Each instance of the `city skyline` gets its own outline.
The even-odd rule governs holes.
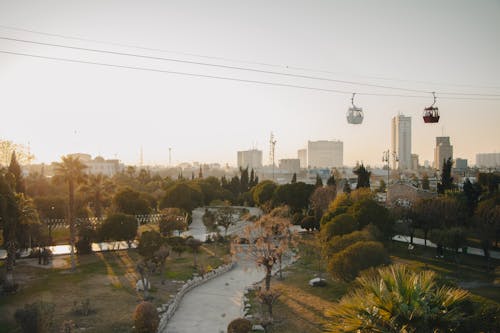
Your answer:
[[[382,152],[390,148],[390,119],[400,112],[412,118],[412,152],[418,154],[420,162],[433,161],[435,137],[442,136],[452,137],[455,156],[474,161],[476,154],[500,151],[497,129],[500,120],[500,68],[496,65],[500,55],[500,3],[482,0],[480,5],[464,1],[422,2],[404,4],[394,1],[373,4],[355,1],[317,2],[315,7],[302,1],[254,2],[250,8],[240,3],[217,1],[209,5],[200,1],[153,3],[149,6],[91,1],[79,4],[55,1],[45,3],[0,1],[0,36],[30,41],[178,59],[298,75],[329,78],[343,83],[174,63],[79,51],[0,39],[0,51],[47,56],[215,76],[285,85],[279,86],[113,68],[0,53],[0,79],[2,118],[0,138],[30,146],[36,163],[58,161],[62,155],[79,152],[119,159],[127,164],[139,164],[142,146],[145,164],[169,165],[169,147],[172,151],[172,164],[195,161],[235,165],[234,152],[255,148],[267,155],[269,132],[276,134],[276,160],[297,157],[297,150],[306,147],[307,141],[338,140],[344,142],[344,165],[354,165],[357,161],[374,166],[382,164]],[[373,85],[437,92],[437,104],[442,116],[439,124],[425,125],[421,118],[422,110],[433,102],[432,95],[381,88]],[[357,93],[354,103],[365,111],[365,119],[361,125],[347,125],[346,112],[351,103],[351,93]],[[90,42],[9,29],[4,26],[94,40]],[[164,52],[126,47],[117,43],[179,52]],[[417,95],[421,98],[367,95]],[[295,88],[286,85],[311,87],[328,91]],[[446,92],[490,95],[446,95]],[[123,11],[114,13],[118,4]],[[350,93],[335,93],[331,89]]]

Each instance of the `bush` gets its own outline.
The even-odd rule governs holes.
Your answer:
[[[137,222],[134,216],[124,214],[120,213],[110,215],[106,218],[100,227],[98,233],[101,239],[108,241],[127,241],[130,247],[131,241],[135,239],[137,232],[138,227]]]
[[[347,214],[341,214],[336,216],[330,221],[321,227],[321,234],[324,240],[329,241],[332,237],[336,236],[340,236],[346,234],[348,234],[358,229],[358,225],[355,219],[351,215]]]
[[[41,301],[30,304],[26,304],[23,309],[19,309],[15,312],[14,316],[17,323],[21,326],[22,332],[27,333],[50,333],[53,325],[53,321],[55,305],[51,303],[41,302]]]
[[[318,230],[319,228],[320,227],[318,222],[314,216],[307,216],[305,217],[304,217],[300,225],[301,227],[302,228],[308,231]]]
[[[361,231],[357,231],[341,236],[336,236],[331,239],[327,244],[327,251],[329,255],[339,252],[356,243],[362,241],[374,241],[376,240],[375,236],[370,233],[366,228]]]
[[[142,234],[139,240],[138,253],[142,256],[146,258],[153,258],[154,254],[161,246],[164,242],[163,239],[159,233],[155,231],[146,231],[142,233]]]
[[[134,322],[135,332],[140,333],[156,333],[158,327],[159,321],[157,310],[153,304],[149,302],[144,301],[137,305],[133,317]]]
[[[353,281],[361,271],[366,269],[388,263],[389,259],[388,255],[382,244],[380,242],[368,241],[359,241],[332,256],[328,264],[328,270],[334,277],[346,281]]]
[[[239,318],[232,320],[229,324],[227,330],[228,333],[247,333],[252,329],[252,325],[250,321],[246,319],[240,318]]]
[[[186,241],[183,237],[175,236],[174,237],[170,237],[166,239],[167,244],[171,247],[172,251],[176,253],[177,253],[179,257],[185,250],[186,252],[186,246],[185,241]]]

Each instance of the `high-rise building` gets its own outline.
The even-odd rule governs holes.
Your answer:
[[[392,168],[404,170],[412,168],[411,138],[411,117],[400,114],[392,118],[391,134],[392,144],[392,153],[396,155],[397,158],[393,159],[393,163]]]
[[[237,154],[237,166],[243,168],[255,169],[259,169],[262,168],[262,150],[253,149],[252,150],[242,151],[238,151]]]
[[[434,168],[437,170],[442,170],[442,169],[444,162],[450,158],[453,159],[453,147],[450,143],[450,138],[448,137],[436,137],[436,146],[434,150]]]
[[[323,140],[321,141],[308,141],[307,154],[307,163],[309,168],[324,168],[343,167],[343,141],[331,141]]]
[[[417,154],[411,154],[412,161],[412,165],[411,169],[416,171],[417,170],[419,169],[419,155]]]
[[[477,154],[476,155],[476,166],[478,167],[493,168],[500,167],[500,153],[479,153]]]
[[[299,149],[297,152],[297,156],[300,161],[300,168],[307,168],[307,149]]]
[[[459,171],[465,171],[468,167],[468,161],[467,159],[457,158],[455,160],[455,169]]]

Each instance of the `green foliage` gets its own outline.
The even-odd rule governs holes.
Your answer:
[[[343,193],[347,194],[351,193],[351,187],[348,179],[345,179],[344,182],[343,189]]]
[[[250,321],[246,319],[242,318],[238,318],[233,320],[229,323],[227,330],[227,333],[248,333],[252,329],[252,325]]]
[[[260,206],[262,206],[269,202],[273,197],[273,195],[277,187],[276,183],[273,182],[269,180],[264,180],[266,181],[261,182],[254,187],[252,191],[253,199],[256,204]]]
[[[293,173],[292,179],[291,180],[291,184],[293,184],[297,182],[297,177],[296,173]]]
[[[193,183],[182,182],[178,182],[166,189],[165,194],[160,202],[160,208],[174,207],[179,208],[183,210],[188,213],[191,213],[193,209],[202,205],[203,203],[203,195],[200,187]]]
[[[155,252],[159,250],[164,241],[160,234],[155,231],[146,231],[141,234],[140,240],[139,238],[138,253],[143,257],[148,259],[153,258]]]
[[[134,216],[124,214],[120,213],[110,215],[105,219],[101,225],[98,230],[98,234],[101,239],[108,241],[125,241],[130,242],[135,239],[137,232],[138,227],[137,222]]]
[[[358,225],[360,229],[370,224],[374,225],[380,230],[383,235],[385,239],[390,239],[393,234],[394,221],[387,208],[379,204],[373,199],[363,199],[356,202],[348,209],[348,213],[352,214]]]
[[[378,238],[372,234],[369,228],[365,228],[360,231],[356,231],[340,236],[336,236],[331,239],[326,245],[326,254],[329,255],[339,252],[354,244],[358,242],[369,241],[374,241]]]
[[[363,270],[385,264],[389,263],[389,256],[381,243],[373,241],[359,241],[349,246],[343,250],[333,255],[328,263],[328,270],[332,275],[334,277],[346,281],[351,281]]]
[[[134,312],[133,318],[134,322],[135,332],[140,333],[156,333],[158,328],[159,323],[159,319],[157,311],[155,307],[152,303],[144,301],[138,304]]]
[[[336,186],[336,180],[334,174],[332,173],[328,179],[327,182],[327,186]]]
[[[484,191],[489,193],[490,195],[494,193],[498,192],[500,181],[500,174],[497,172],[493,173],[479,173],[478,176],[478,184],[482,187]]]
[[[285,184],[277,187],[274,192],[273,199],[273,203],[275,206],[284,205],[288,205],[292,212],[297,212],[302,210],[308,207],[310,195],[314,192],[315,188],[314,186],[300,182],[292,184]]]
[[[334,307],[327,311],[330,320],[326,326],[326,332],[376,332],[399,333],[438,332],[456,332],[464,320],[464,313],[461,306],[468,297],[468,292],[463,290],[439,285],[436,274],[431,271],[415,272],[403,265],[394,265],[364,274],[356,280],[358,287],[353,291],[344,297]]]
[[[357,184],[356,189],[363,188],[370,188],[370,180],[371,172],[367,171],[367,170],[363,164],[363,163],[355,169],[354,168],[353,173],[357,175]]]
[[[321,187],[323,186],[323,182],[320,176],[319,175],[318,173],[316,176],[315,188],[316,187]]]
[[[40,301],[33,303],[24,305],[24,308],[16,310],[14,316],[16,321],[20,326],[24,333],[50,333],[53,325],[54,320],[54,316],[55,304]]]
[[[302,228],[308,231],[319,230],[320,225],[319,224],[317,219],[313,216],[307,216],[302,219],[301,224],[300,224]]]
[[[453,163],[451,157],[444,161],[442,169],[441,177],[441,181],[437,186],[438,193],[443,194],[447,191],[450,190],[454,189],[453,178],[451,175],[451,171]]]
[[[175,237],[170,237],[166,239],[167,244],[171,247],[172,251],[176,253],[177,253],[179,257],[185,250],[186,252],[186,242],[185,238],[177,236],[173,236]]]
[[[15,151],[13,151],[11,156],[11,160],[8,169],[8,175],[12,177],[12,181],[11,188],[17,193],[25,193],[26,189],[25,188],[24,179],[23,179],[21,167],[17,160]]]
[[[343,235],[348,234],[358,229],[358,224],[352,215],[348,214],[341,214],[334,217],[329,221],[324,224],[321,228],[321,235],[323,240],[327,242],[335,236],[339,236]]]
[[[149,214],[151,211],[151,205],[149,201],[139,192],[127,187],[117,192],[113,199],[113,204],[116,211],[124,214],[133,215],[138,215]]]
[[[429,178],[427,174],[424,174],[422,180],[422,189],[427,190],[431,189],[430,188],[430,185]]]

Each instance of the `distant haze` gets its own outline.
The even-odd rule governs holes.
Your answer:
[[[324,0],[236,1],[190,1],[96,1],[0,1],[0,25],[85,38],[209,56],[228,58],[255,63],[233,62],[169,53],[142,50],[54,37],[0,28],[0,36],[90,48],[206,62],[438,92],[437,104],[442,116],[439,125],[424,125],[421,116],[423,108],[433,103],[430,93],[427,99],[359,95],[354,101],[366,112],[363,125],[347,125],[345,114],[352,96],[327,92],[104,67],[0,54],[0,138],[29,145],[36,158],[35,163],[53,161],[68,153],[79,152],[119,159],[128,164],[138,164],[142,145],[145,164],[168,164],[168,148],[172,147],[172,162],[194,161],[236,164],[236,151],[255,147],[264,151],[264,162],[267,163],[269,134],[273,131],[276,138],[276,159],[297,157],[297,150],[306,147],[308,141],[337,139],[344,142],[344,164],[352,165],[359,161],[380,166],[382,152],[390,147],[390,119],[399,112],[412,117],[412,152],[418,154],[420,162],[432,161],[435,136],[450,135],[455,157],[467,158],[473,164],[476,153],[500,151],[500,97],[483,97],[497,100],[439,100],[444,92],[500,95],[500,2],[495,0],[389,1]],[[417,93],[192,65],[71,50],[4,40],[0,39],[0,50],[156,69],[279,83],[363,93],[424,95]],[[326,70],[337,74],[294,70],[285,66]],[[281,67],[258,65],[254,63],[276,64]],[[383,80],[372,77],[398,79]]]

